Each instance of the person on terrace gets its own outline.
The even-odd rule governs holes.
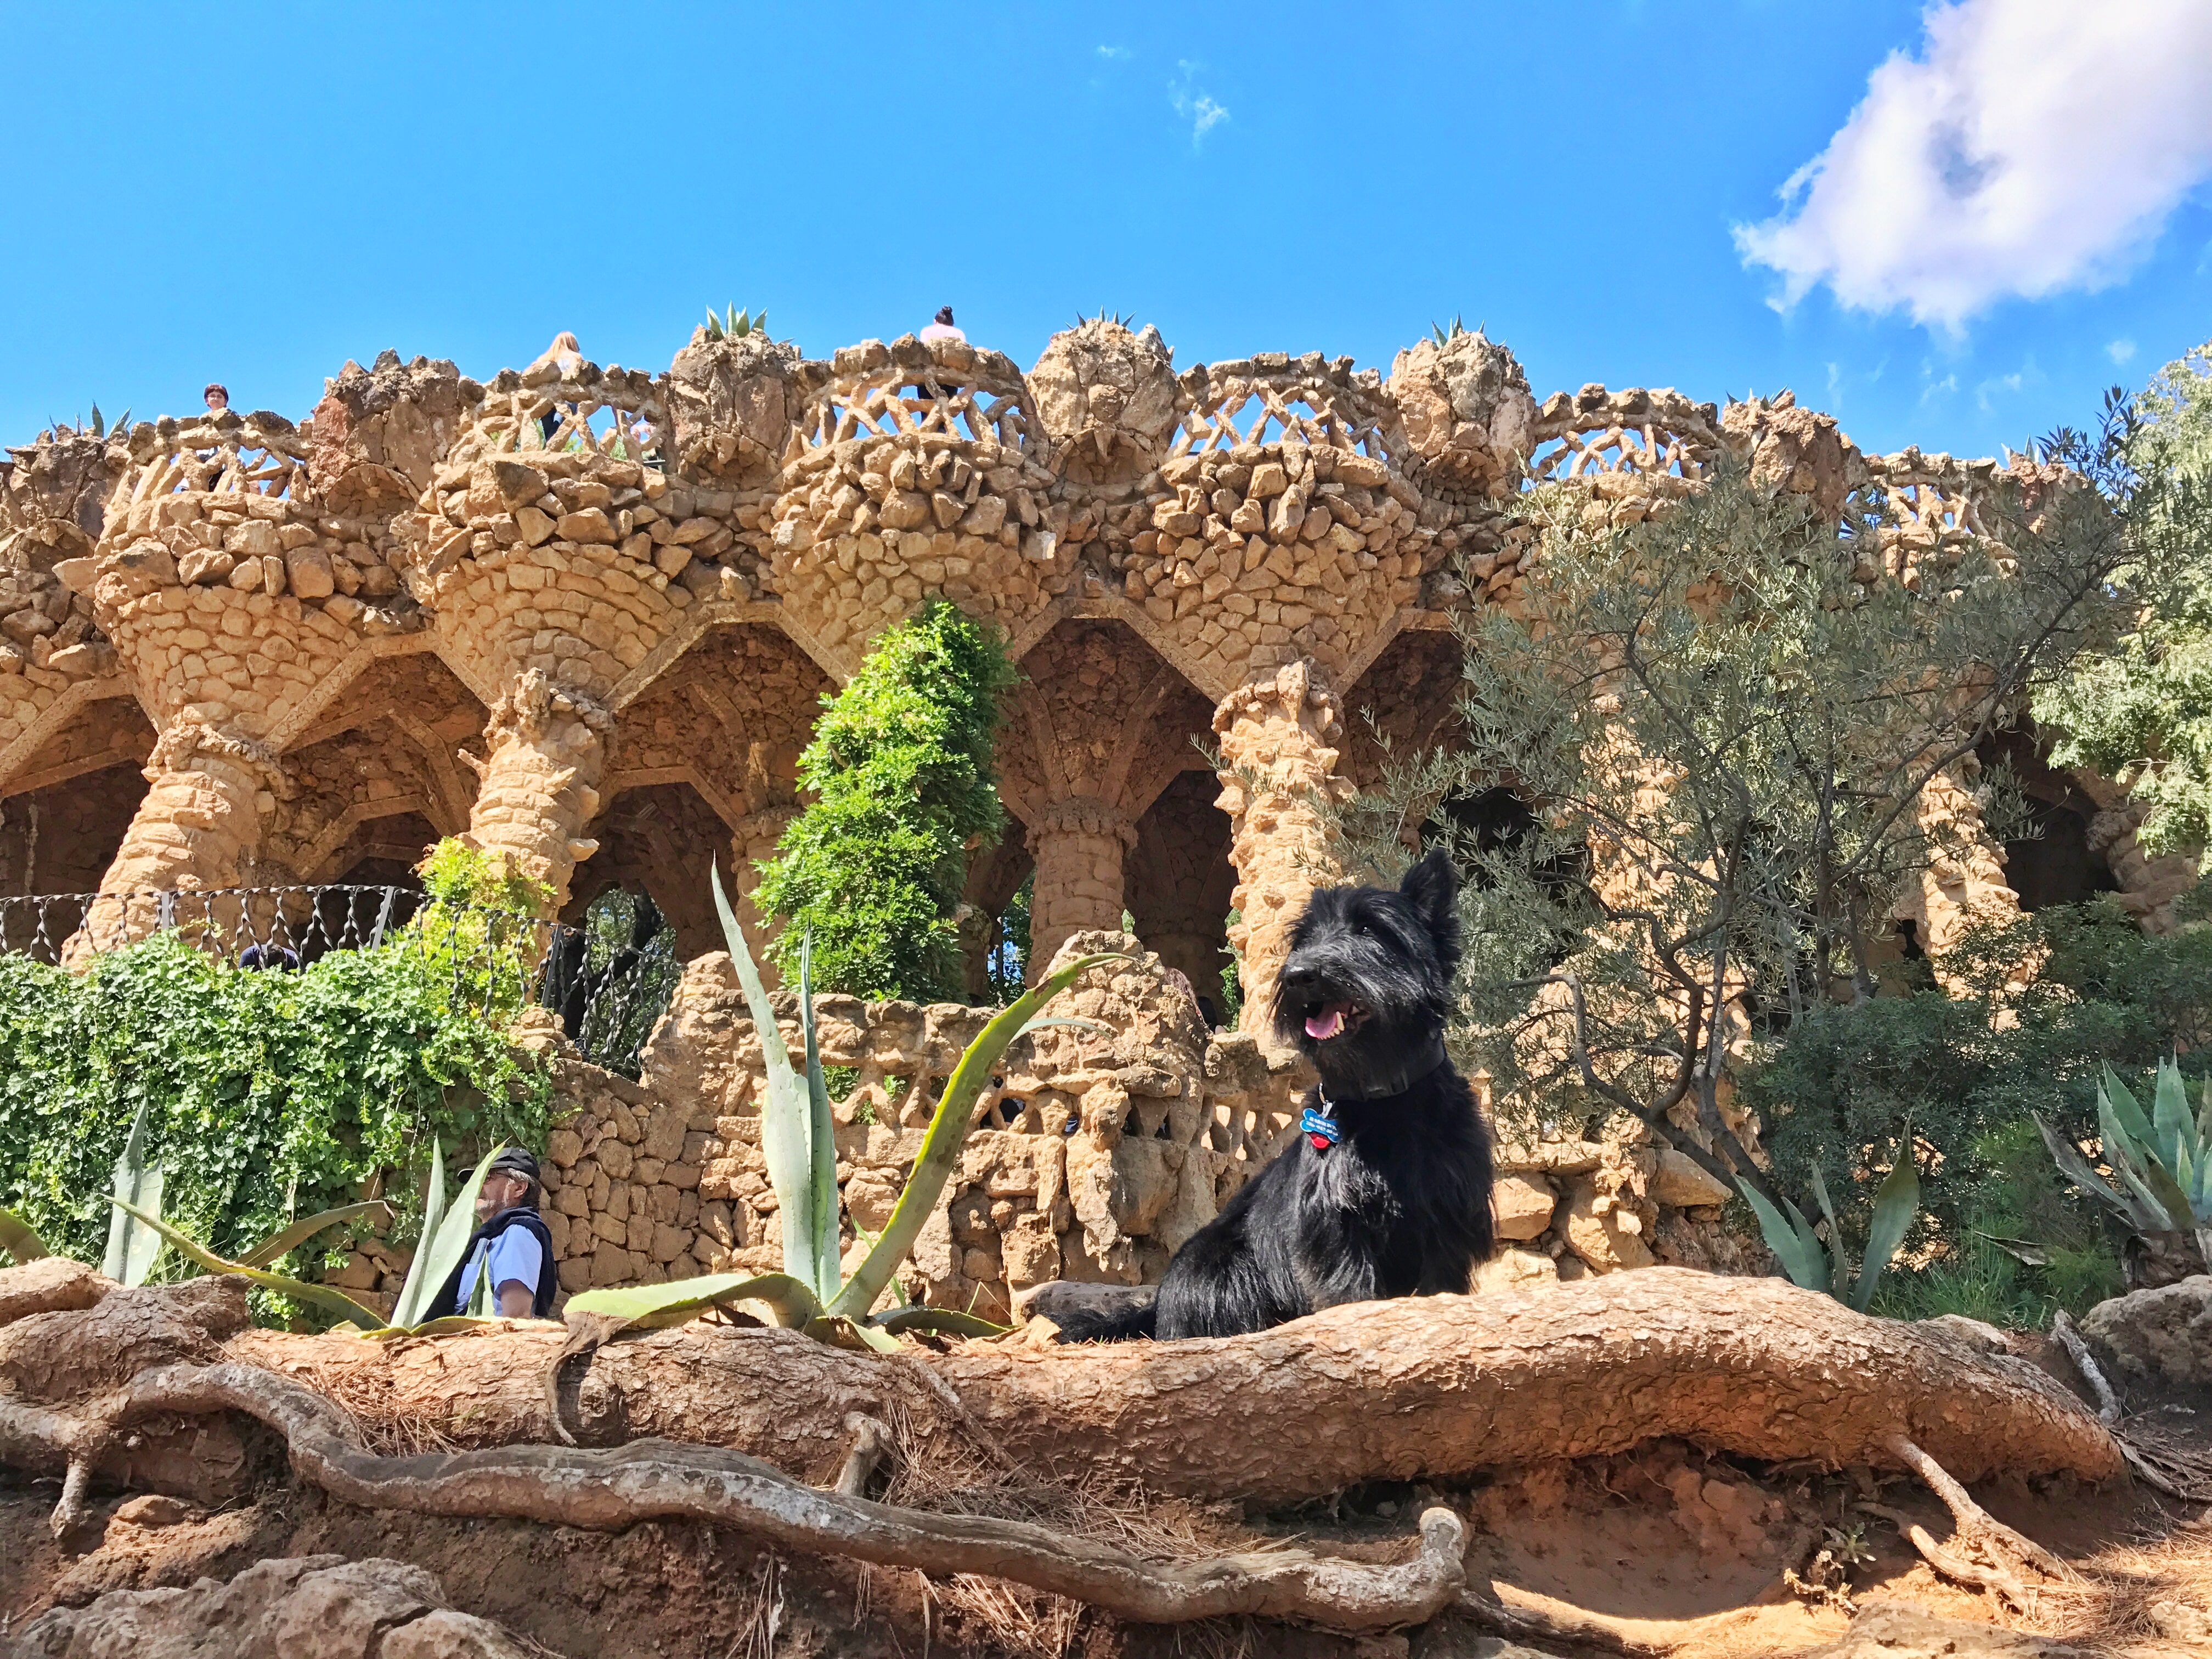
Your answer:
[[[462,1261],[425,1310],[426,1320],[454,1316],[544,1319],[550,1317],[557,1284],[550,1231],[538,1210],[541,1187],[537,1158],[521,1147],[508,1147],[496,1155],[479,1189],[475,1208],[478,1222]]]
[[[919,338],[925,343],[943,340],[965,343],[965,333],[955,325],[952,307],[948,305],[939,307],[932,324],[926,325],[920,331]]]

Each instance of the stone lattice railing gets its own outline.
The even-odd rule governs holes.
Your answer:
[[[941,437],[969,443],[989,442],[1048,461],[1051,447],[1019,368],[1001,353],[954,341],[926,341],[907,335],[888,344],[874,340],[839,349],[831,362],[830,377],[807,404],[797,425],[797,441],[806,449],[823,449],[856,439]]]
[[[467,448],[498,452],[587,449],[612,459],[635,460],[660,450],[667,422],[657,375],[614,366],[605,368],[578,357],[550,362],[528,371],[504,370],[485,386],[474,418],[475,442]]]
[[[1375,370],[1355,372],[1348,356],[1330,361],[1314,351],[1295,358],[1283,353],[1256,353],[1253,357],[1194,367],[1181,379],[1188,402],[1170,452],[1175,457],[1271,444],[1324,446],[1369,458],[1386,467],[1405,451],[1407,441],[1395,406],[1384,394],[1382,378]]]
[[[1540,407],[1535,430],[1536,447],[1528,461],[1530,476],[1538,482],[1577,480],[1589,483],[1603,500],[1621,501],[1639,496],[1663,499],[1679,495],[1709,477],[1724,447],[1716,405],[1698,404],[1669,388],[1613,390],[1592,384],[1572,394],[1556,392]]]

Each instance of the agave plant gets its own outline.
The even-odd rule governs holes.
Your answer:
[[[769,999],[716,870],[711,876],[716,909],[763,1050],[768,1091],[761,1112],[761,1148],[779,1207],[784,1272],[767,1275],[713,1274],[659,1285],[589,1291],[572,1297],[565,1309],[573,1327],[599,1335],[678,1323],[717,1305],[744,1302],[767,1307],[780,1327],[802,1329],[824,1340],[894,1351],[896,1332],[915,1328],[966,1334],[992,1334],[999,1328],[960,1310],[910,1307],[875,1310],[943,1193],[974,1122],[975,1104],[1005,1052],[1018,1036],[1050,1025],[1103,1030],[1091,1021],[1039,1018],[1042,1008],[1083,973],[1120,957],[1113,952],[1086,956],[1060,968],[993,1018],[964,1052],[948,1079],[926,1132],[915,1167],[884,1227],[850,1279],[842,1279],[834,1123],[820,1059],[811,983],[811,939],[802,939],[799,1001],[805,1073],[794,1068]]]
[[[1455,314],[1448,325],[1431,323],[1431,331],[1435,343],[1440,346],[1447,345],[1454,338],[1464,336],[1468,331],[1460,315]]]
[[[2036,1114],[2033,1120],[2061,1173],[2087,1194],[2112,1208],[2138,1233],[2193,1232],[2203,1262],[2212,1268],[2212,1078],[2205,1079],[2199,1110],[2191,1115],[2184,1079],[2172,1058],[2160,1062],[2149,1116],[2108,1064],[2104,1068],[2097,1095],[2101,1158],[2118,1179],[2118,1187],[2101,1177],[2079,1150]]]
[[[157,1217],[161,1212],[164,1173],[161,1165],[146,1161],[145,1141],[149,1102],[142,1101],[112,1176],[112,1196],[117,1202],[137,1206]],[[127,1287],[143,1285],[159,1255],[162,1240],[158,1233],[118,1208],[112,1212],[106,1245],[100,1270],[105,1277]]]
[[[434,1138],[422,1237],[390,1319],[337,1288],[268,1271],[267,1265],[330,1225],[380,1211],[387,1221],[392,1212],[381,1200],[366,1200],[303,1218],[264,1241],[240,1260],[226,1259],[166,1222],[117,1195],[110,1200],[118,1209],[175,1246],[182,1255],[210,1273],[240,1274],[259,1286],[337,1314],[368,1337],[380,1340],[410,1334],[431,1334],[486,1322],[465,1316],[423,1322],[422,1316],[429,1300],[461,1261],[474,1226],[473,1210],[477,1192],[502,1144],[489,1151],[449,1204],[445,1200],[442,1148]]]
[[[42,1240],[32,1227],[12,1212],[0,1208],[0,1252],[5,1252],[16,1265],[25,1265],[48,1256],[51,1253]]]
[[[1908,1134],[1894,1165],[1877,1191],[1865,1252],[1855,1279],[1823,1176],[1816,1164],[1810,1173],[1814,1195],[1827,1224],[1830,1243],[1825,1245],[1812,1225],[1785,1195],[1780,1211],[1740,1176],[1737,1183],[1758,1218],[1765,1241],[1783,1265],[1790,1280],[1801,1288],[1826,1292],[1863,1314],[1869,1309],[1880,1279],[1903,1239],[1919,1206],[1919,1188]]]
[[[741,338],[755,333],[765,333],[766,315],[765,309],[753,314],[731,305],[724,315],[718,315],[710,307],[707,312],[706,331],[709,341]]]

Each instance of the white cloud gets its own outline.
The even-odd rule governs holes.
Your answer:
[[[2034,297],[2114,281],[2143,252],[2185,191],[2212,173],[2212,6],[2198,0],[1959,0],[1928,8],[1918,57],[1895,52],[1871,75],[1867,95],[1826,148],[1783,185],[1783,213],[1734,232],[1744,259],[1781,273],[1784,308],[1824,282],[1844,306],[1877,313],[1905,307],[1916,321],[1954,331],[2005,296]]]
[[[1231,120],[1230,111],[1205,93],[1193,91],[1193,76],[1203,65],[1189,60],[1178,60],[1178,78],[1169,84],[1170,101],[1179,117],[1192,121],[1192,139],[1194,149],[1214,126]]]
[[[1096,49],[1097,54],[1100,58],[1110,61],[1120,61],[1127,59],[1130,55],[1129,49],[1124,46],[1100,45]]]
[[[2106,348],[2107,355],[2115,365],[2124,365],[2133,358],[2137,349],[2136,344],[2132,339],[2120,338],[2111,342]]]

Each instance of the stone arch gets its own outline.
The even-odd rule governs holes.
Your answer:
[[[482,749],[485,708],[448,665],[433,654],[419,653],[380,658],[368,665],[315,725],[301,732],[281,760],[287,791],[276,804],[263,846],[263,858],[308,884],[341,881],[362,860],[373,858],[395,877],[408,872],[440,838],[465,831],[477,784],[472,763]]]
[[[589,830],[599,845],[592,856],[579,867],[558,919],[565,925],[580,925],[593,901],[611,889],[649,896],[677,932],[679,953],[686,959],[725,947],[709,890],[709,866],[719,858],[726,868],[732,827],[697,789],[684,781],[645,783],[623,789],[608,799]]]
[[[1219,1024],[1227,1013],[1222,1000],[1221,975],[1230,958],[1226,922],[1238,878],[1231,860],[1231,819],[1216,805],[1217,781],[1210,770],[1188,770],[1177,774],[1139,819],[1134,854],[1126,867],[1124,903],[1146,947],[1189,979],[1211,1023]]]
[[[2122,885],[2091,831],[2101,808],[2074,776],[2050,765],[2033,736],[2023,731],[1993,733],[1976,751],[1983,766],[2007,765],[2019,781],[2035,835],[2004,842],[2004,879],[2018,896],[2021,908],[2031,912],[2121,890]]]
[[[0,787],[0,897],[88,893],[97,890],[149,788],[143,769],[156,735],[137,703],[128,697],[109,697],[90,702],[82,719],[53,732]],[[40,906],[3,906],[5,946],[26,949],[40,939]],[[57,946],[80,919],[57,912],[46,917],[46,936]]]
[[[1119,928],[1125,903],[1128,853],[1137,843],[1139,820],[1182,772],[1209,768],[1194,739],[1211,738],[1212,703],[1127,624],[1115,617],[1064,617],[1020,659],[1024,678],[1010,697],[999,744],[1000,788],[1009,810],[1024,825],[1026,846],[1036,865],[1030,966],[1041,969],[1070,933],[1088,927]]]
[[[1401,759],[1433,744],[1449,745],[1455,740],[1456,702],[1462,687],[1462,645],[1449,629],[1422,628],[1401,630],[1345,695],[1345,732],[1340,770],[1362,789],[1374,787],[1393,758]]]

